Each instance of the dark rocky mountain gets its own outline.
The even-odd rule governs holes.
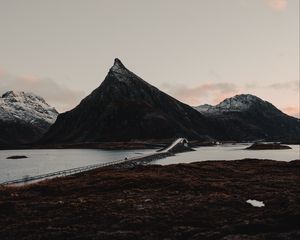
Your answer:
[[[0,147],[5,146],[14,146],[29,143],[35,141],[41,137],[55,121],[58,113],[55,109],[47,104],[44,99],[32,93],[16,92],[10,91],[3,94],[0,98]]]
[[[231,98],[226,99],[216,106],[206,104],[194,108],[210,119],[211,123],[219,125],[223,129],[225,134],[220,138],[231,140],[247,140],[260,139],[286,141],[300,141],[300,120],[296,118],[286,115],[270,103],[250,94],[240,94],[242,95],[237,95]]]
[[[114,65],[111,68],[102,84],[88,96],[82,100],[80,104],[72,110],[59,115],[56,121],[42,139],[40,143],[76,143],[91,142],[140,140],[147,139],[164,139],[184,136],[190,139],[206,139],[208,135],[214,136],[217,132],[215,128],[207,118],[191,107],[182,103],[149,84],[127,69],[124,66],[119,59],[115,59]]]
[[[239,95],[225,100],[217,106],[204,105],[195,109],[173,98],[146,82],[126,68],[118,58],[114,63],[101,85],[88,96],[74,109],[58,116],[57,120],[38,143],[45,144],[75,144],[80,143],[103,142],[162,139],[168,139],[178,137],[185,137],[189,139],[205,140],[210,139],[243,141],[260,139],[273,140],[298,140],[300,135],[300,121],[283,113],[271,104],[252,95]]]

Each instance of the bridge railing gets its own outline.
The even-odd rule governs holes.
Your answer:
[[[183,138],[180,138],[175,140],[175,141],[162,151],[160,152],[156,152],[126,159],[123,159],[105,163],[94,164],[81,167],[73,168],[65,170],[58,171],[50,173],[43,174],[32,176],[27,176],[20,179],[11,180],[0,183],[0,186],[23,183],[44,179],[50,178],[58,176],[67,176],[73,174],[84,172],[95,169],[103,167],[110,166],[122,163],[131,162],[136,161],[134,160],[145,159],[151,157],[155,158],[155,156],[166,156],[165,154],[173,148],[178,144],[182,142]]]
[[[127,160],[117,160],[112,162],[96,164],[80,167],[64,170],[54,172],[43,174],[32,176],[27,176],[20,179],[13,180],[7,181],[0,183],[0,185],[5,185],[14,184],[23,183],[40,179],[45,179],[50,177],[61,176],[65,176],[86,171],[91,170],[102,167],[118,164],[123,162]]]

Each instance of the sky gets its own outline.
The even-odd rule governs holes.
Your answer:
[[[14,0],[0,0],[0,94],[9,90],[33,92],[45,98],[47,102],[62,112],[73,108],[94,89],[100,85],[116,57],[120,58],[126,67],[153,85],[184,102],[193,106],[204,104],[217,104],[225,98],[238,94],[245,93],[253,94],[272,103],[281,110],[291,115],[299,117],[299,0],[138,0],[28,0],[24,1]]]

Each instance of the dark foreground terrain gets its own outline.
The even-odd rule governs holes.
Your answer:
[[[0,239],[58,239],[156,239],[228,239],[300,239],[300,161],[293,161],[289,163],[264,160],[243,160],[239,161],[223,161],[163,166],[140,166],[130,169],[100,169],[74,176],[46,181],[22,188],[10,187],[0,188]],[[264,202],[265,207],[259,209],[245,202],[249,199],[255,199]]]

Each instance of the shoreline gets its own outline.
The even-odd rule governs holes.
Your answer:
[[[73,175],[78,173],[87,172],[95,169],[107,167],[122,168],[128,168],[133,167],[139,165],[144,165],[156,160],[174,155],[176,153],[191,151],[195,150],[185,144],[187,140],[183,138],[179,138],[173,141],[171,145],[167,145],[168,147],[163,148],[155,152],[143,155],[137,157],[133,157],[128,159],[126,158],[122,160],[118,160],[106,163],[95,164],[76,168],[62,170],[60,171],[33,176],[29,176],[26,178],[17,179],[0,183],[3,186],[8,185],[29,184],[32,182],[36,182],[45,180],[49,178],[59,177],[62,176]],[[8,157],[7,159],[11,158],[15,159],[16,158],[20,158],[20,156],[14,155],[15,156]],[[23,158],[27,158],[27,156],[21,156]]]
[[[174,138],[170,139],[146,141],[142,141],[120,142],[100,142],[86,143],[68,144],[36,145],[32,145],[6,146],[0,146],[0,150],[18,150],[33,149],[31,150],[40,149],[90,149],[113,150],[118,150],[151,149],[158,149],[163,148],[170,144],[174,141]],[[215,141],[211,142],[193,141],[189,141],[190,147],[212,146],[232,144],[232,145],[239,144],[252,144],[253,141],[246,142],[240,141],[242,142],[236,141],[219,141],[221,142]],[[300,145],[300,142],[289,142],[283,141],[282,144],[289,145]]]
[[[154,153],[131,158],[123,160],[118,160],[106,163],[94,164],[76,168],[62,170],[60,171],[33,176],[29,176],[26,178],[15,179],[0,183],[0,187],[3,186],[17,186],[28,185],[54,178],[62,178],[62,177],[74,175],[82,173],[87,173],[96,169],[103,168],[131,168],[140,165],[145,165],[153,161],[175,155],[170,152],[154,152]]]
[[[283,239],[297,239],[300,235],[298,224],[300,219],[300,207],[298,203],[300,194],[300,160],[286,162],[267,160],[246,159],[231,161],[208,161],[164,166],[158,165],[137,166],[130,168],[102,168],[61,178],[47,180],[24,187],[0,187],[0,239],[26,239],[30,238],[55,239],[149,239],[270,239],[278,238]],[[253,199],[264,202],[265,206],[261,208],[253,207],[247,201]]]
[[[62,168],[55,171],[45,171],[39,174],[32,174],[24,176],[20,176],[13,179],[5,179],[0,182],[0,186],[11,185],[27,185],[32,183],[30,182],[37,182],[46,180],[52,178],[62,177],[92,170],[99,168],[109,167],[122,168],[129,168],[134,167],[138,165],[146,165],[152,162],[152,161],[156,161],[162,158],[167,158],[171,156],[175,156],[178,152],[179,153],[198,151],[190,147],[182,145],[182,143],[176,141],[184,138],[179,138],[174,141],[169,147],[165,147],[155,151],[151,151],[151,153],[142,154],[138,156],[132,156],[129,158],[126,157],[122,159],[110,161],[110,162],[86,164],[82,166],[70,168]],[[230,159],[226,159],[226,156],[222,156],[223,160],[232,161],[245,158],[252,159],[267,159],[263,156],[259,156],[251,154],[246,154],[246,156],[240,156]],[[249,143],[230,143],[231,146],[239,145],[243,146],[249,145]],[[212,147],[223,146],[221,145],[227,146],[229,143],[223,143],[225,144],[207,145],[206,146]],[[180,163],[181,161],[176,161],[165,164],[158,162],[153,164],[160,164],[164,165]],[[21,155],[12,155],[6,158],[20,158]],[[220,161],[221,159],[208,158],[206,161],[209,160]],[[279,161],[286,161],[282,159],[277,159],[273,154],[274,160]],[[267,150],[278,151],[282,149],[277,149],[262,149]],[[250,151],[247,147],[238,150]],[[298,158],[296,155],[295,158],[289,158],[291,161]],[[22,155],[23,158],[28,156]],[[182,163],[184,163],[183,159]]]

